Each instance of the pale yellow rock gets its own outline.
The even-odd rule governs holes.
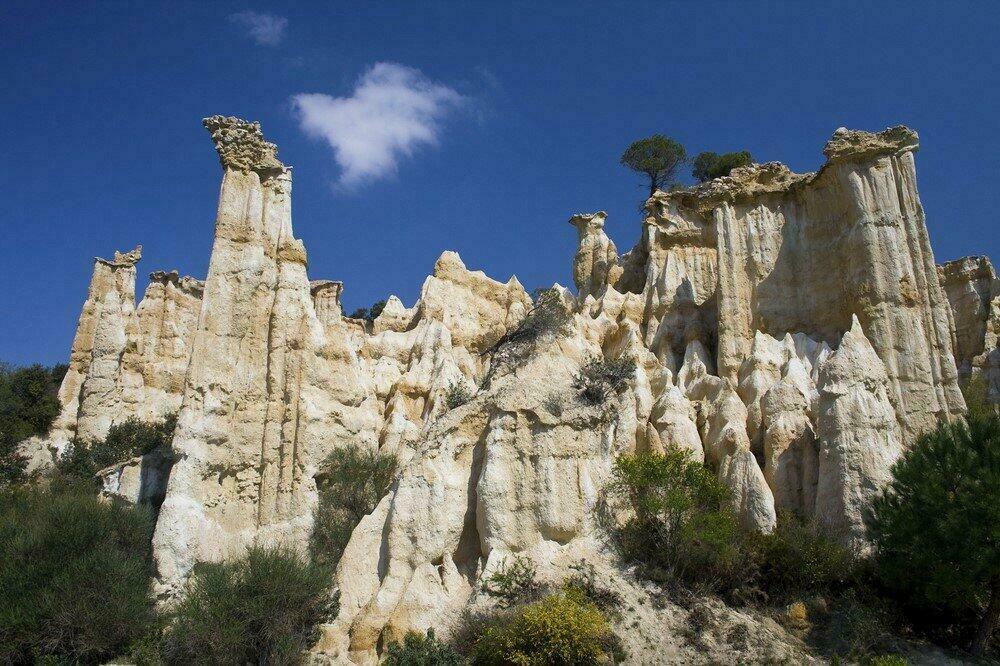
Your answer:
[[[891,384],[884,367],[858,319],[854,318],[851,329],[844,335],[838,348],[823,365],[820,370],[817,436],[820,442],[814,517],[830,535],[840,539],[862,553],[869,549],[863,515],[873,498],[891,477],[891,468],[902,451],[902,436],[890,398]]]
[[[581,299],[590,295],[601,296],[607,287],[615,285],[622,273],[622,268],[618,266],[618,258],[616,246],[605,233],[603,228],[608,214],[602,211],[596,213],[576,214],[570,218],[569,223],[578,229],[578,249],[573,264],[574,281]]]

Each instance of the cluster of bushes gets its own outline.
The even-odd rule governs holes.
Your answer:
[[[126,655],[136,664],[291,664],[300,661],[300,653],[316,639],[316,625],[331,616],[330,569],[305,561],[294,553],[278,549],[251,549],[245,556],[220,564],[198,566],[192,578],[184,600],[172,613],[157,612],[151,592],[153,568],[150,545],[154,523],[150,510],[120,502],[104,502],[82,487],[17,487],[0,490],[0,664],[56,663],[98,664]]]
[[[157,449],[168,450],[176,427],[177,414],[170,414],[162,420],[150,423],[132,417],[120,423],[111,426],[106,437],[102,440],[83,441],[76,438],[56,462],[52,480],[57,483],[84,484],[94,484],[96,472],[132,458],[150,453]]]
[[[386,495],[395,477],[398,462],[395,456],[373,451],[365,451],[354,445],[333,451],[322,464],[316,478],[319,491],[319,502],[309,548],[312,559],[315,563],[332,568],[338,563],[354,529],[363,518],[374,510],[379,501]]]
[[[360,319],[370,323],[375,321],[385,308],[387,301],[383,299],[377,301],[369,308],[362,307],[357,309],[349,315],[349,318]]]
[[[56,490],[22,486],[0,490],[0,664],[24,664],[47,660],[74,663],[100,663],[129,651],[131,646],[157,630],[158,622],[150,594],[152,516],[147,510],[122,504],[101,502],[93,493],[77,489]]]
[[[795,516],[780,515],[776,531],[766,535],[742,529],[732,507],[730,493],[709,469],[676,449],[663,454],[623,455],[617,460],[606,500],[604,518],[624,558],[639,565],[640,574],[677,588],[719,594],[736,603],[781,604],[798,599],[826,599],[819,607],[828,624],[824,641],[834,651],[854,656],[886,647],[886,637],[914,630],[944,643],[968,646],[975,655],[988,650],[1000,620],[1000,437],[1000,415],[969,393],[970,412],[966,419],[942,423],[935,430],[923,435],[905,452],[893,470],[893,479],[874,503],[866,520],[874,552],[864,558],[847,550]]]
[[[0,364],[0,486],[23,482],[25,476],[26,460],[17,452],[17,445],[25,439],[46,433],[59,413],[60,405],[57,396],[59,387],[67,370],[67,365],[59,365],[49,368],[39,365],[21,368]]]
[[[516,556],[502,564],[482,582],[482,590],[499,601],[495,611],[468,615],[452,640],[447,643],[437,640],[432,630],[425,636],[415,633],[408,634],[401,643],[389,646],[387,664],[399,666],[475,664],[484,666],[529,665],[560,665],[620,663],[626,656],[620,641],[609,626],[608,617],[617,612],[621,599],[615,592],[603,589],[594,582],[593,569],[581,564],[579,572],[557,589],[547,589],[535,580],[535,570],[529,559]]]
[[[596,405],[605,403],[609,397],[619,392],[626,387],[629,379],[634,375],[636,367],[635,362],[628,358],[622,358],[611,360],[594,358],[588,361],[581,369],[574,381],[574,386],[579,392],[580,398],[588,404]]]

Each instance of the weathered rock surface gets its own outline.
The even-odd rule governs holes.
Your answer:
[[[960,374],[967,379],[974,373],[980,373],[986,381],[989,401],[1000,404],[1000,317],[1000,282],[989,259],[984,256],[964,258],[946,263],[938,268],[940,279],[948,297],[953,315],[956,340],[955,356]]]
[[[293,236],[291,224],[291,171],[277,161],[273,144],[263,141],[258,125],[231,118],[214,117],[205,120],[224,166],[213,250],[173,447],[177,461],[172,469],[153,542],[162,595],[177,594],[194,564],[239,554],[246,546],[262,542],[304,548],[312,528],[312,516],[317,501],[314,477],[318,463],[335,448],[353,443],[367,449],[376,447],[377,408],[372,384],[348,338],[327,334],[313,304],[303,244]]]
[[[536,306],[515,277],[504,283],[467,268],[455,252],[443,252],[411,308],[392,295],[374,322],[344,317],[340,282],[308,279],[304,244],[291,233],[291,173],[256,124],[220,116],[205,120],[224,166],[214,244],[206,283],[155,272],[142,303],[134,309],[135,254],[98,261],[60,396],[64,411],[43,446],[42,459],[75,435],[102,436],[113,422],[132,415],[149,421],[180,409],[171,453],[124,462],[100,472],[105,494],[162,505],[154,541],[161,596],[176,598],[195,563],[233,556],[254,542],[303,548],[312,528],[318,466],[331,451],[349,445],[396,454],[403,466],[389,493],[355,530],[337,571],[341,610],[316,647],[317,661],[374,663],[389,640],[432,626],[446,634],[469,605],[481,604],[480,580],[514,553],[531,557],[542,575],[556,582],[583,558],[601,563],[600,572],[640,599],[641,585],[623,575],[604,548],[595,509],[617,454],[677,447],[711,468],[732,491],[735,508],[746,527],[770,531],[784,509],[819,523],[855,549],[866,549],[860,516],[906,443],[937,420],[962,414],[957,365],[987,373],[1000,396],[1000,289],[986,259],[935,269],[915,183],[916,134],[904,127],[873,133],[838,130],[826,146],[827,163],[817,174],[795,174],[782,164],[751,165],[689,190],[656,194],[647,201],[640,241],[622,257],[604,231],[605,213],[573,216],[579,243],[572,270],[578,296],[555,286],[567,319],[560,331],[547,330],[506,365],[494,364],[495,348]],[[573,382],[590,359],[630,359],[636,367],[603,405],[589,405]],[[676,610],[642,608],[637,619],[636,663],[669,661],[683,652],[662,642],[658,627],[677,625]],[[460,385],[473,397],[449,410],[446,395]]]

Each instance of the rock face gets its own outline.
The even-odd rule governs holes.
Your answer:
[[[947,294],[953,315],[956,340],[955,355],[960,374],[967,378],[974,374],[981,374],[986,381],[990,402],[1000,403],[1000,308],[1000,282],[989,259],[983,256],[965,258],[946,263],[938,268],[941,283]]]
[[[374,322],[344,317],[340,282],[308,279],[305,246],[291,233],[291,174],[256,123],[218,116],[204,120],[224,167],[212,255],[206,283],[155,272],[142,303],[133,309],[136,253],[98,261],[61,394],[63,413],[44,445],[49,455],[75,435],[102,436],[114,421],[130,416],[151,420],[180,409],[171,452],[161,460],[131,459],[100,472],[106,494],[162,505],[153,544],[162,599],[176,599],[195,564],[235,556],[252,543],[304,548],[317,502],[315,476],[324,457],[346,445],[395,454],[402,467],[389,493],[355,529],[337,573],[341,612],[315,648],[317,660],[374,663],[387,643],[414,629],[447,631],[477,599],[481,580],[515,553],[533,558],[541,576],[557,582],[580,559],[599,561],[606,575],[620,578],[603,547],[596,506],[619,453],[678,448],[709,467],[731,490],[735,510],[746,527],[767,532],[785,511],[817,523],[858,551],[867,548],[860,517],[903,448],[921,431],[964,411],[956,367],[987,373],[1000,396],[1000,289],[986,259],[935,268],[915,183],[916,133],[898,126],[877,134],[838,129],[826,147],[827,163],[815,174],[796,175],[779,163],[747,166],[697,187],[650,197],[639,243],[622,257],[604,231],[605,213],[575,215],[579,244],[572,268],[578,296],[556,285],[548,297],[559,305],[558,323],[527,333],[522,324],[543,313],[514,277],[503,283],[467,268],[455,252],[443,252],[411,308],[392,295]],[[575,382],[582,367],[594,360],[629,360],[635,369],[599,406],[586,402]],[[450,409],[446,396],[457,385],[472,398]]]
[[[196,562],[220,560],[258,542],[304,547],[310,533],[316,500],[314,477],[317,465],[332,449],[352,443],[369,448],[375,447],[376,410],[372,386],[346,336],[327,335],[316,313],[306,272],[306,252],[291,228],[291,171],[276,159],[274,145],[264,141],[259,126],[232,118],[216,117],[205,119],[224,168],[213,249],[173,446],[176,457],[153,541],[162,594],[175,594]]]

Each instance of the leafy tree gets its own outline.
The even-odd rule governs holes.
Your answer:
[[[741,151],[722,154],[711,152],[702,152],[695,157],[692,164],[692,175],[699,182],[705,182],[720,177],[729,175],[734,168],[748,165],[753,163],[753,159],[749,151]]]
[[[650,137],[636,141],[629,146],[620,159],[620,163],[636,172],[645,174],[649,178],[650,184],[649,196],[653,195],[658,189],[664,189],[672,183],[680,166],[686,162],[686,151],[680,143],[663,135],[657,134]]]
[[[68,366],[60,365],[48,368],[37,364],[22,368],[16,368],[0,363],[0,486],[23,481],[26,462],[18,453],[17,446],[20,442],[32,436],[45,434],[60,411],[57,395],[60,384]]]
[[[377,301],[369,308],[358,308],[348,317],[355,319],[362,319],[370,323],[374,321],[382,313],[387,302],[384,298],[381,300]]]
[[[960,617],[969,611],[978,616],[978,628],[972,641],[972,650],[980,655],[987,647],[1000,619],[1000,444],[1000,416],[975,411],[964,421],[943,422],[934,430],[921,436],[894,466],[892,482],[874,502],[869,526],[878,559],[879,570],[886,584],[924,611],[922,615]]]
[[[612,499],[623,500],[629,510],[626,522],[617,528],[615,536],[625,558],[641,563],[647,576],[684,582],[699,589],[728,593],[743,586],[753,575],[754,563],[747,560],[742,531],[731,507],[729,491],[708,468],[690,458],[686,452],[671,448],[664,454],[641,453],[621,456],[616,460],[609,490]]]
[[[92,493],[23,487],[0,490],[0,663],[103,663],[124,653],[131,644],[156,631],[158,624],[150,594],[152,515],[146,510],[121,503],[100,502]]]
[[[252,547],[243,557],[222,563],[204,564],[196,570],[189,584],[186,596],[177,609],[175,620],[165,639],[165,655],[169,663],[186,664],[220,664],[238,666],[249,664],[283,665],[300,663],[302,654],[318,637],[317,626],[330,617],[333,601],[328,591],[330,577],[328,569],[304,561],[294,552],[278,548]]]
[[[370,451],[364,451],[353,445],[332,452],[322,464],[316,477],[320,495],[313,534],[310,543],[310,552],[314,562],[335,566],[340,559],[354,529],[362,519],[373,511],[380,500],[388,491],[394,479],[398,463],[396,456]]]

